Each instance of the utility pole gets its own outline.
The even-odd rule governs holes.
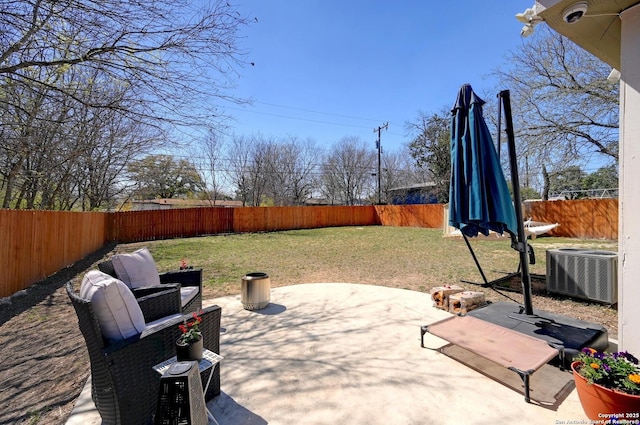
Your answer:
[[[375,134],[377,131],[378,137],[376,143],[378,154],[378,165],[377,178],[378,200],[378,204],[381,205],[381,130],[383,129],[388,130],[388,122],[381,126],[380,126],[373,130]]]

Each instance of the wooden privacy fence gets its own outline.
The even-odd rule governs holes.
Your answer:
[[[380,224],[384,226],[415,227],[434,228],[443,228],[444,224],[443,217],[443,205],[439,204],[432,204],[428,205],[414,205],[392,206],[375,206],[376,214]]]
[[[45,211],[0,210],[0,227],[1,231],[0,242],[0,297],[8,296],[72,264],[99,249],[107,243],[108,215],[104,213]]]
[[[96,251],[109,242],[127,243],[158,239],[188,237],[211,234],[256,232],[343,226],[362,226],[375,225],[444,228],[443,204],[396,206],[353,206],[222,208],[200,208],[109,213],[7,210],[0,210],[0,297],[5,297],[17,292]],[[561,224],[551,234],[556,236],[617,239],[618,200],[585,200],[574,201],[532,202],[524,205],[525,217],[535,220]]]
[[[124,243],[151,240],[194,236],[201,235],[233,232],[233,208],[193,208],[189,209],[157,210],[109,213],[110,224],[109,240]]]
[[[259,207],[234,209],[233,229],[235,233],[257,232],[264,231],[277,231],[295,229],[364,225],[380,225],[373,206],[338,206],[332,207],[328,206],[312,207],[292,206],[290,207]]]
[[[356,207],[336,206],[338,207],[257,207],[235,208],[202,208],[113,213],[110,240],[122,243],[159,239],[174,238],[223,233],[241,233],[341,226],[380,224],[376,216],[375,210],[372,206]]]
[[[552,230],[547,235],[551,236],[590,239],[609,239],[614,240],[618,238],[618,199],[586,199],[586,200],[531,202],[524,202],[524,219],[530,218],[534,221],[539,221],[551,223],[559,223],[559,226]]]
[[[202,208],[111,213],[111,227],[110,240],[124,243],[158,239],[174,238],[223,233],[242,233],[345,226],[367,226],[371,225],[408,226],[435,228],[442,227],[442,205],[428,205],[398,206],[367,206],[273,207],[217,208]]]

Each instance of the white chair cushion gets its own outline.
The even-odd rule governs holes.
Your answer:
[[[181,303],[182,307],[184,307],[198,294],[199,290],[199,288],[194,286],[189,286],[191,287],[181,287],[180,289]]]
[[[96,270],[92,270],[85,274],[81,285],[80,296],[85,299],[90,300],[99,323],[102,334],[107,340],[112,341],[122,340],[141,333],[146,327],[143,314],[131,290],[121,281],[109,275]]]
[[[147,248],[142,248],[131,253],[114,255],[111,260],[118,278],[124,282],[128,286],[133,289],[145,286],[160,285],[160,281],[159,274],[155,262]]]

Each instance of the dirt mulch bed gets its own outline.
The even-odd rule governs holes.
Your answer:
[[[68,417],[89,375],[89,361],[84,340],[79,331],[77,317],[64,288],[65,283],[80,276],[114,248],[112,244],[65,269],[3,301],[0,305],[0,407],[0,424],[64,424]]]

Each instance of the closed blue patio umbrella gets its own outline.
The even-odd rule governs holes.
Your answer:
[[[493,140],[483,117],[482,107],[485,102],[475,94],[469,84],[465,84],[460,89],[452,111],[451,134],[451,178],[449,204],[449,224],[461,230],[464,235],[474,237],[481,233],[488,236],[490,230],[501,234],[506,231],[515,236],[518,231],[514,206],[502,171]]]
[[[511,237],[512,247],[520,253],[520,262],[525,309],[527,315],[533,314],[531,298],[531,286],[527,258],[529,251],[524,230],[521,210],[513,205],[520,206],[521,202],[509,95],[509,91],[500,92],[500,99],[505,109],[512,184],[514,193],[514,200],[512,201],[493,141],[483,116],[482,107],[485,102],[475,94],[469,84],[464,84],[460,89],[452,111],[451,134],[451,176],[449,206],[449,224],[460,229],[486,284],[486,279],[468,242],[467,237],[473,237],[481,233],[488,236],[489,231],[501,233],[507,232]]]

